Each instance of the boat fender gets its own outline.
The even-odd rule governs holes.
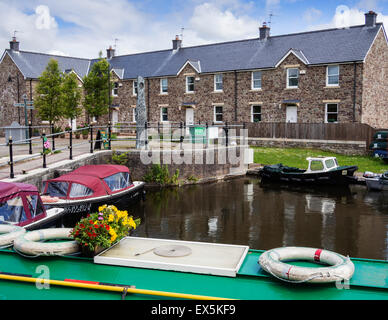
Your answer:
[[[346,280],[350,280],[354,273],[355,268],[353,262],[347,257],[331,251],[321,249],[302,247],[283,247],[265,251],[260,257],[258,262],[263,269],[275,277],[286,282],[299,283],[309,282],[310,283],[326,283]],[[316,268],[295,266],[284,262],[293,260],[304,260],[327,264],[330,266]]]
[[[6,225],[0,224],[0,247],[3,248],[10,246],[13,244],[14,240],[25,233],[26,233],[26,229],[22,227],[13,225]]]
[[[71,228],[50,228],[48,229],[44,229],[28,232],[23,235],[17,238],[14,242],[14,247],[15,251],[19,253],[33,256],[48,255],[60,255],[73,254],[79,251],[79,244],[75,241],[51,242],[42,242],[40,241],[59,239],[72,239],[70,234]]]

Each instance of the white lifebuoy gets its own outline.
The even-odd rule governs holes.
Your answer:
[[[44,229],[28,232],[18,238],[14,241],[14,247],[15,251],[29,255],[63,255],[75,253],[79,251],[79,244],[75,241],[53,242],[49,243],[39,242],[44,240],[65,239],[72,239],[70,235],[71,228],[50,228],[48,229]]]
[[[0,224],[0,247],[4,247],[12,245],[15,239],[24,234],[27,230],[22,227],[13,225],[6,225]]]
[[[355,268],[354,265],[349,258],[331,251],[320,249],[301,247],[284,247],[270,250],[265,252],[260,256],[259,261],[260,266],[266,271],[281,280],[297,283],[299,282],[320,283],[337,282],[335,281],[349,280],[353,276]],[[328,267],[320,267],[316,268],[302,267],[285,263],[282,261],[290,261],[293,260],[305,260],[325,263],[329,265]]]

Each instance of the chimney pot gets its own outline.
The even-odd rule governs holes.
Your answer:
[[[365,25],[368,27],[374,27],[376,24],[376,19],[377,15],[374,11],[370,11],[366,13],[365,14]]]
[[[177,34],[175,40],[172,40],[173,44],[173,50],[179,50],[182,46],[182,40],[178,38],[180,37]]]
[[[270,34],[270,28],[268,27],[267,26],[266,22],[264,22],[262,27],[259,28],[260,32],[260,36],[259,38],[260,40],[264,40],[268,38],[269,38]]]
[[[19,42],[17,41],[15,35],[13,38],[12,36],[12,41],[10,41],[10,49],[14,51],[19,51]]]
[[[107,59],[110,59],[114,57],[115,55],[115,49],[111,48],[113,47],[111,45],[107,50]]]

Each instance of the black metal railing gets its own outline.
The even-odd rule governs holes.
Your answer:
[[[112,142],[119,142],[132,141],[136,143],[136,133],[139,127],[136,123],[129,123],[121,122],[113,125],[109,124],[100,126],[91,124],[85,127],[58,132],[54,132],[54,126],[33,126],[13,128],[14,129],[24,130],[28,128],[29,137],[24,139],[20,139],[16,141],[10,135],[6,144],[0,144],[0,148],[8,146],[10,178],[15,178],[14,165],[19,162],[42,156],[42,167],[47,169],[47,155],[53,153],[57,153],[64,150],[69,150],[69,159],[73,160],[74,152],[74,148],[84,145],[89,144],[89,152],[93,153],[98,142],[101,150],[102,143],[105,149],[111,150],[112,146]],[[210,142],[228,147],[232,138],[237,141],[241,134],[236,132],[240,129],[245,129],[245,124],[213,123],[209,124],[208,122],[188,124],[184,122],[146,122],[142,129],[144,133],[145,145],[147,149],[154,143],[177,143],[182,150],[184,143],[196,143],[201,142],[205,148],[208,148]],[[28,151],[29,155],[15,159],[15,147],[28,144]],[[34,141],[38,142],[41,141],[41,146],[38,154],[33,154]],[[75,140],[80,138],[80,134],[87,132],[86,142],[74,143]],[[62,137],[67,135],[68,142],[61,146],[58,143],[58,137]],[[210,138],[209,134],[210,128],[217,133],[215,137]],[[33,132],[37,130],[43,131],[37,136],[33,136]],[[235,128],[235,134],[231,136],[230,131]],[[195,134],[196,130],[202,131],[202,134]],[[51,146],[46,143],[51,139]],[[46,134],[46,130],[50,130],[51,133]]]

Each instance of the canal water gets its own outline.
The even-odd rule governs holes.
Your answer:
[[[364,186],[318,188],[275,185],[261,185],[258,179],[245,177],[217,183],[164,189],[147,192],[146,200],[126,208],[133,216],[142,218],[142,223],[132,236],[246,245],[253,249],[266,250],[283,246],[302,246],[322,248],[353,257],[388,260],[388,194],[380,192],[368,192]]]

